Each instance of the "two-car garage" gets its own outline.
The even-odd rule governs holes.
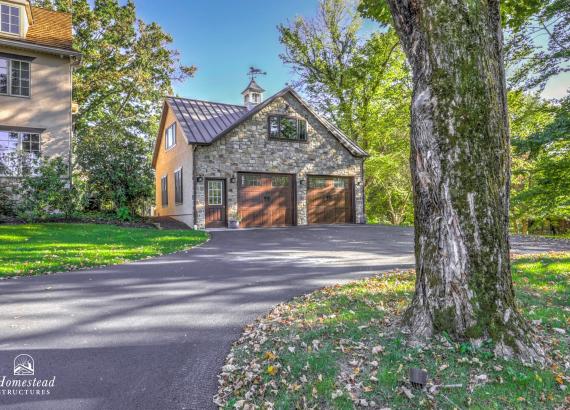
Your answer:
[[[241,220],[240,227],[273,227],[294,225],[297,217],[296,212],[297,195],[296,190],[297,181],[294,175],[284,174],[256,173],[238,173],[238,213]],[[353,179],[349,177],[327,176],[310,176],[300,184],[307,183],[307,220],[309,224],[323,224],[346,223],[354,222],[354,194]]]

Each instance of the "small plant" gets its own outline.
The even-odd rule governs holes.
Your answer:
[[[118,219],[124,222],[127,222],[132,220],[131,212],[130,211],[128,207],[122,206],[123,207],[119,207],[116,211],[116,215]]]

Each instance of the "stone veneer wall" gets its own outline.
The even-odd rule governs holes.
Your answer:
[[[258,172],[295,174],[297,179],[297,225],[307,224],[306,194],[307,190],[307,175],[354,176],[356,205],[356,222],[364,221],[363,198],[363,183],[361,174],[362,158],[355,157],[293,97],[288,94],[278,98],[251,118],[211,145],[197,147],[194,154],[195,177],[226,178],[228,217],[237,213],[237,172]],[[284,141],[268,139],[268,114],[280,114],[307,119],[308,142]],[[205,181],[196,182],[196,216],[195,223],[202,229],[205,225]],[[236,177],[236,182],[230,183],[230,177]],[[302,179],[304,184],[299,184]]]

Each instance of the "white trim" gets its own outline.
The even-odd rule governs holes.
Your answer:
[[[165,128],[164,133],[164,142],[165,152],[169,151],[175,147],[177,143],[177,123],[176,121],[172,122],[169,126]],[[171,146],[167,146],[168,139],[167,135],[168,131],[173,127],[174,127],[174,142]]]
[[[0,33],[7,35],[13,36],[17,38],[21,38],[22,37],[23,27],[22,10],[22,6],[18,5],[14,5],[13,3],[0,2]],[[18,9],[18,17],[19,21],[18,28],[18,33],[13,33],[9,31],[7,32],[2,30],[1,27],[1,6],[4,5],[10,8],[14,8]],[[11,13],[9,13],[9,18],[11,18]],[[9,22],[9,26],[11,26],[11,22]]]
[[[10,47],[36,51],[51,54],[65,56],[75,57],[79,58],[83,55],[81,53],[73,50],[62,49],[57,47],[46,46],[30,43],[20,40],[15,40],[0,38],[0,45],[4,45]]]

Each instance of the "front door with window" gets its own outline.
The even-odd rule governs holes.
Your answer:
[[[206,179],[206,201],[205,214],[206,226],[207,228],[222,227],[226,227],[226,197],[225,180],[221,179]]]

